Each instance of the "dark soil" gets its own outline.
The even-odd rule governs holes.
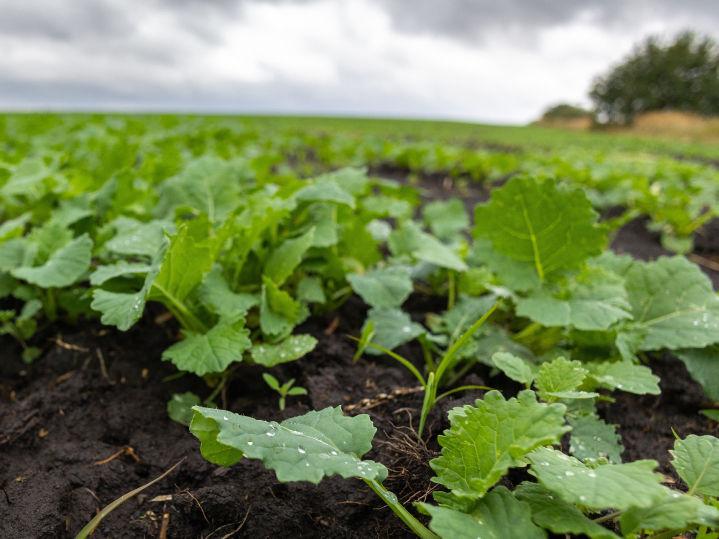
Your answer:
[[[19,349],[12,340],[0,339],[0,537],[18,539],[73,537],[100,508],[185,459],[170,475],[109,514],[93,537],[160,537],[164,518],[169,538],[270,537],[409,537],[405,528],[361,481],[330,478],[317,485],[280,483],[256,461],[244,461],[226,470],[207,463],[199,455],[197,442],[183,426],[168,419],[165,406],[172,393],[193,391],[204,397],[212,390],[192,375],[168,381],[175,369],[160,360],[161,353],[178,335],[173,323],[160,323],[153,312],[126,334],[90,322],[76,328],[55,327],[38,338],[47,351],[31,367],[21,363]],[[278,420],[328,406],[341,405],[347,414],[369,413],[379,430],[370,456],[391,469],[387,485],[406,503],[427,499],[434,487],[427,462],[439,452],[434,436],[446,427],[446,410],[475,398],[477,393],[444,402],[429,418],[429,446],[417,443],[414,433],[422,397],[412,376],[385,360],[352,362],[353,345],[344,335],[359,332],[366,308],[357,300],[351,300],[337,313],[315,315],[301,330],[319,337],[318,349],[300,361],[272,371],[283,380],[293,377],[310,392],[308,397],[290,399],[286,412],[278,412],[276,397],[267,389],[255,367],[239,366],[221,404],[236,412],[261,418]],[[668,450],[673,444],[672,428],[679,434],[717,432],[717,426],[696,412],[706,405],[701,392],[678,361],[666,356],[651,364],[662,380],[662,396],[639,397],[620,393],[616,402],[601,409],[606,419],[620,425],[627,460],[652,457],[670,475]],[[649,259],[665,253],[640,220],[624,227],[614,240],[613,249]],[[471,205],[487,197],[481,186],[421,181],[431,199],[461,195]],[[407,306],[417,320],[434,307],[431,300],[411,299]],[[465,383],[497,385],[480,367]],[[406,354],[420,358],[418,351],[409,347]],[[707,269],[717,286],[718,274]]]

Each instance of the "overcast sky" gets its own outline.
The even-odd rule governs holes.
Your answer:
[[[628,53],[635,42],[650,33],[671,34],[687,27],[716,35],[719,31],[719,0],[177,0],[0,0],[0,109],[83,109],[345,114],[374,116],[439,117],[519,124],[535,118],[545,106],[560,101],[584,103],[592,78]]]

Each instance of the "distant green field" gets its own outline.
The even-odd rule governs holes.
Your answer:
[[[130,118],[172,127],[184,121],[202,121],[204,125],[217,124],[248,125],[261,130],[270,129],[308,133],[335,134],[352,137],[380,137],[394,140],[411,139],[481,147],[504,146],[508,149],[517,148],[559,150],[574,148],[607,152],[640,152],[668,156],[697,158],[719,160],[719,144],[680,141],[650,136],[641,136],[612,132],[584,132],[537,126],[506,126],[454,121],[363,118],[347,117],[262,116],[190,115],[150,115],[52,114],[36,113],[32,114],[10,114],[0,115],[0,130],[5,122],[19,120],[27,126],[45,126],[68,119],[75,121],[93,118]]]

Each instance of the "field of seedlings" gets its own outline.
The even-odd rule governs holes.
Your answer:
[[[605,133],[573,133],[537,127],[492,127],[458,123],[318,118],[79,115],[0,115],[0,538],[108,537],[207,538],[254,537],[525,539],[554,537],[719,539],[719,166],[719,147]]]

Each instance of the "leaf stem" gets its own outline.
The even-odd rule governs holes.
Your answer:
[[[422,375],[419,371],[410,361],[398,354],[380,345],[369,341],[366,346],[377,350],[385,354],[399,362],[413,374],[424,388],[426,387],[427,383]],[[353,336],[349,336],[349,338],[358,342],[360,339]]]
[[[499,307],[501,301],[497,300],[485,314],[473,323],[450,347],[443,356],[435,372],[431,373],[427,384],[425,388],[425,396],[418,429],[418,436],[421,438],[428,414],[433,407],[437,400],[437,390],[446,371],[454,367],[456,355]]]
[[[452,389],[445,392],[436,397],[435,403],[448,396],[452,394],[464,391],[473,390],[481,390],[490,391],[494,389],[490,387],[482,385],[464,385]]]
[[[407,510],[398,500],[396,496],[385,488],[382,484],[375,480],[364,479],[364,481],[388,506],[403,523],[416,535],[422,539],[438,539],[438,536],[431,531]]]

